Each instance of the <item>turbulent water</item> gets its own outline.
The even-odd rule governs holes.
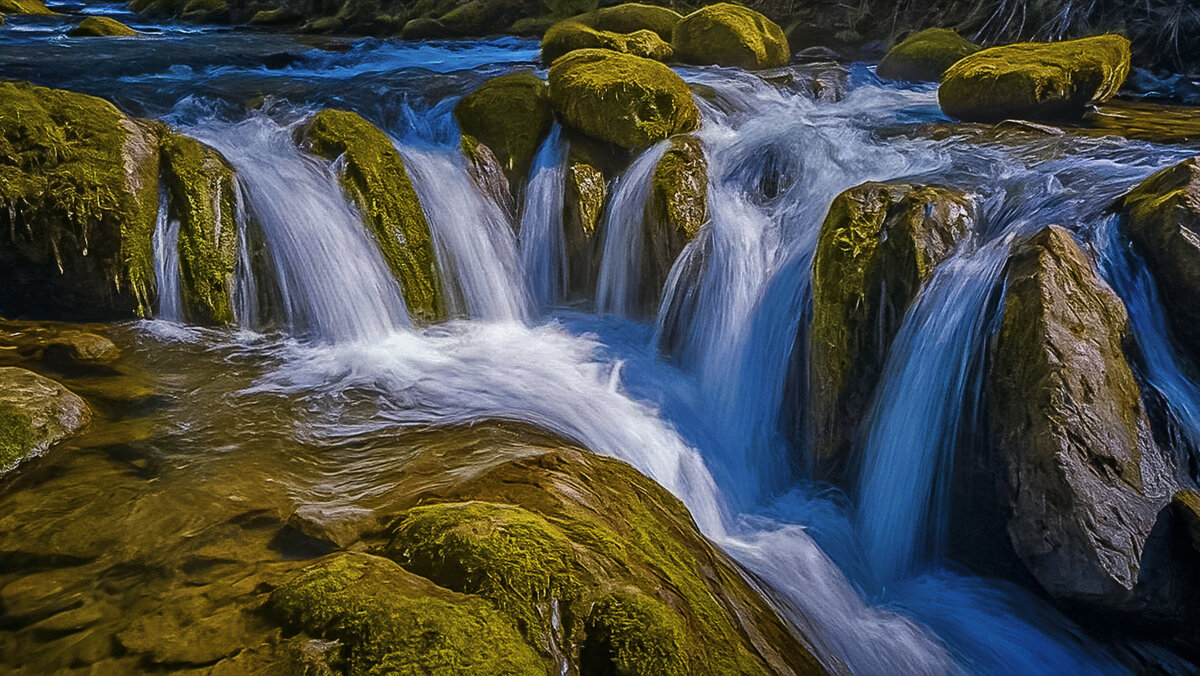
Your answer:
[[[1019,129],[990,136],[970,127],[940,134],[935,89],[881,84],[865,66],[852,66],[845,99],[824,102],[729,68],[680,69],[682,77],[715,92],[701,102],[709,170],[709,222],[674,265],[656,317],[636,319],[641,249],[640,223],[660,146],[646,150],[615,182],[603,221],[603,260],[595,302],[566,304],[567,263],[560,221],[565,150],[556,128],[537,155],[517,220],[476,191],[467,174],[450,111],[455,100],[495,73],[535,68],[536,43],[512,39],[418,44],[361,39],[324,52],[285,38],[166,26],[140,26],[160,33],[142,41],[101,40],[84,46],[63,40],[60,25],[31,19],[0,36],[5,75],[108,97],[135,113],[154,115],[220,150],[238,170],[243,241],[262,237],[268,262],[239,261],[235,309],[241,327],[227,332],[179,328],[178,259],[170,252],[179,227],[162,217],[155,240],[160,292],[159,320],[141,325],[138,351],[162,354],[160,369],[188,369],[188,360],[267,365],[250,377],[216,377],[166,409],[189,451],[174,459],[175,473],[223,457],[271,475],[269,456],[254,456],[255,426],[267,425],[308,448],[341,445],[389,430],[498,418],[535,424],[632,464],[686,502],[702,531],[768,584],[827,666],[860,674],[1122,672],[1120,653],[1150,648],[1100,643],[1026,590],[967,574],[945,559],[946,483],[959,430],[970,424],[980,356],[997,315],[996,293],[1009,242],[1049,223],[1066,226],[1100,253],[1104,274],[1130,307],[1145,382],[1165,401],[1177,434],[1200,448],[1200,392],[1171,345],[1153,284],[1114,236],[1103,206],[1151,172],[1190,154],[1187,149]],[[866,451],[850,494],[810,480],[803,439],[788,433],[789,375],[803,359],[811,295],[810,272],[819,226],[832,199],[842,190],[870,180],[908,180],[954,186],[974,193],[981,208],[974,233],[956,249],[903,318],[866,424]],[[414,330],[397,285],[330,167],[300,153],[290,138],[293,127],[322,105],[352,108],[390,132],[407,164],[429,220],[454,319],[444,325]],[[379,480],[400,461],[369,450],[294,459],[271,478],[300,503],[352,506],[386,489]],[[291,403],[262,421],[254,402],[282,399]]]

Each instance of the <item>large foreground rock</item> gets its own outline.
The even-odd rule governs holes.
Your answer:
[[[469,147],[473,142],[485,145],[501,166],[514,197],[519,194],[528,177],[531,165],[539,147],[548,134],[553,124],[548,84],[531,72],[519,72],[493,78],[465,97],[455,106],[454,113],[464,138],[464,146]],[[479,152],[473,149],[471,155]]]
[[[600,49],[576,50],[554,62],[549,74],[550,95],[554,108],[568,125],[594,138],[612,143],[628,150],[641,149],[676,134],[695,130],[699,125],[699,113],[685,82],[668,67],[656,61]]]
[[[877,69],[878,76],[885,79],[913,82],[940,81],[944,73],[956,62],[969,55],[979,51],[980,47],[963,38],[954,29],[932,28],[913,34],[892,48],[879,63]]]
[[[1145,261],[1154,277],[1174,333],[1196,359],[1200,359],[1200,158],[1193,158],[1154,174],[1117,201],[1116,207],[1123,215],[1122,230]]]
[[[788,40],[779,26],[762,14],[742,6],[728,3],[716,3],[702,8],[684,17],[675,28],[672,43],[676,58],[687,63],[704,65],[709,64],[755,69],[779,67],[787,63],[791,56]]]
[[[809,341],[813,451],[820,476],[838,479],[851,459],[856,429],[866,415],[889,348],[906,310],[936,267],[973,227],[973,205],[963,193],[945,188],[868,183],[845,191],[834,200],[822,225],[813,266],[813,320]]]
[[[72,435],[88,424],[91,419],[91,410],[82,399],[56,382],[27,370],[14,367],[2,367],[0,371],[0,472],[9,469],[29,455],[40,453],[52,445]]]
[[[1120,35],[1108,34],[1094,37],[1055,43],[1021,43],[986,49],[961,59],[946,71],[939,88],[939,102],[945,114],[961,120],[991,122],[1009,118],[1041,120],[1079,119],[1091,105],[1105,101],[1115,95],[1128,75],[1130,66],[1130,42]]]

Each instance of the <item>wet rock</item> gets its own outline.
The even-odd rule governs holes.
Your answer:
[[[597,30],[575,19],[571,19],[556,23],[547,30],[543,36],[541,51],[543,64],[551,64],[562,56],[575,50],[588,49],[602,49],[660,61],[669,60],[673,53],[672,47],[654,32],[644,29],[625,34],[612,31]]]
[[[372,510],[346,506],[336,507],[317,505],[307,505],[299,508],[289,518],[287,524],[310,538],[329,543],[340,549],[345,549],[360,539],[363,534],[379,526]]]
[[[586,153],[579,151],[579,143],[572,143],[565,176],[564,215],[564,231],[568,255],[569,287],[573,294],[585,296],[594,291],[598,269],[598,257],[596,253],[599,242],[596,235],[607,197],[607,184],[604,172],[596,161]]]
[[[163,179],[168,191],[169,216],[179,221],[178,247],[182,301],[185,317],[191,323],[216,324],[232,322],[234,276],[238,257],[237,186],[233,168],[218,151],[191,138],[172,132],[165,132],[160,143],[163,166]]]
[[[42,359],[55,364],[68,364],[72,366],[104,366],[115,362],[120,356],[120,350],[108,339],[95,334],[78,331],[69,331],[58,334],[46,341],[42,354]]]
[[[39,453],[86,427],[91,419],[91,410],[82,399],[58,383],[29,371],[13,367],[0,368],[0,468],[10,468],[29,455]]]
[[[100,16],[89,16],[67,32],[68,37],[103,37],[107,36],[128,37],[139,36],[137,31],[112,18]]]
[[[434,39],[449,36],[449,30],[437,19],[425,17],[419,17],[411,20],[405,23],[401,32],[401,37],[406,40],[413,40]]]
[[[529,0],[471,0],[438,17],[440,22],[452,35],[465,36],[485,35],[511,25],[516,21],[534,13],[536,3]]]
[[[1126,308],[1095,271],[1066,230],[1051,226],[1017,247],[1009,263],[1003,318],[995,346],[990,404],[992,437],[1001,466],[1002,501],[1009,506],[1008,532],[1015,552],[1039,584],[1053,596],[1115,609],[1129,604],[1143,572],[1143,552],[1161,509],[1169,502],[1173,491],[1154,445],[1136,381],[1122,350],[1129,329]]]
[[[243,609],[229,605],[213,607],[207,600],[199,597],[168,599],[160,609],[134,618],[129,626],[116,634],[116,639],[125,650],[138,654],[143,654],[153,663],[178,667],[184,665],[210,665],[236,653],[245,647],[245,640],[247,620]]]
[[[155,295],[152,242],[158,206],[158,149],[154,133],[100,98],[6,81],[0,87],[0,156],[8,158],[0,167],[0,282],[6,290],[0,301],[0,312],[10,315],[59,316],[74,319],[114,319],[149,315]]]
[[[708,185],[707,162],[700,139],[689,134],[672,137],[671,145],[656,167],[653,175],[648,214],[645,226],[643,281],[640,286],[645,296],[640,303],[643,311],[652,313],[657,306],[660,292],[666,283],[670,270],[683,248],[695,238],[707,220],[707,189]]]
[[[515,197],[507,175],[499,161],[488,146],[477,142],[472,136],[463,135],[461,147],[467,162],[467,172],[480,193],[498,205],[516,221],[517,211]]]
[[[750,69],[770,68],[784,65],[790,59],[791,51],[787,39],[779,26],[758,12],[741,6],[727,3],[716,3],[702,8],[684,17],[675,28],[672,43],[676,57],[683,62],[702,65],[712,64]]]
[[[550,96],[555,110],[568,125],[594,138],[612,143],[628,150],[640,149],[678,133],[693,131],[700,125],[699,113],[683,80],[663,64],[644,58],[598,49],[576,50],[556,61],[549,72]]]
[[[979,51],[982,48],[964,39],[954,29],[932,28],[914,34],[891,49],[879,63],[876,72],[883,79],[913,82],[940,81],[947,69],[962,58]]]
[[[945,72],[938,93],[940,106],[948,116],[962,120],[992,122],[1008,118],[1044,120],[1079,119],[1090,106],[1107,100],[1115,95],[1128,75],[1130,64],[1130,41],[1118,35],[1107,35],[1055,43],[1021,43],[986,49],[961,59]]]
[[[43,0],[0,0],[0,14],[25,15],[52,15],[56,13],[47,8]]]
[[[1132,242],[1136,250],[1145,260],[1158,286],[1168,319],[1175,335],[1194,357],[1200,359],[1200,158],[1191,158],[1151,176],[1117,201],[1115,207],[1123,216],[1122,231]]]
[[[1177,492],[1172,499],[1172,506],[1176,518],[1182,525],[1182,529],[1192,547],[1200,554],[1200,493],[1193,489],[1188,489]]]
[[[486,146],[498,161],[505,174],[514,199],[520,194],[527,180],[534,157],[554,123],[547,82],[530,72],[519,72],[492,78],[461,100],[454,108],[454,114],[464,137],[464,147],[473,141]]]
[[[1200,109],[1171,105],[1113,100],[1099,106],[1085,114],[1081,126],[1069,128],[1071,132],[1092,136],[1115,136],[1170,145],[1200,144]]]
[[[841,55],[836,51],[828,47],[822,46],[812,46],[801,50],[793,56],[794,61],[798,63],[810,63],[837,62],[841,59]]]
[[[309,152],[329,160],[342,159],[341,184],[362,212],[387,263],[400,282],[410,314],[419,322],[436,322],[445,318],[447,310],[428,223],[401,157],[388,136],[356,113],[328,108],[313,116],[298,132],[298,139]]]
[[[251,18],[248,23],[259,26],[281,26],[294,25],[299,23],[303,20],[303,16],[299,13],[292,9],[287,7],[278,7],[273,9],[257,11]]]
[[[820,476],[838,479],[853,456],[855,431],[867,412],[889,348],[905,312],[936,267],[973,227],[973,203],[963,193],[946,188],[868,183],[842,193],[834,200],[822,225],[813,264],[813,319],[809,341],[810,386],[814,455]]]
[[[814,101],[834,103],[843,100],[849,88],[849,72],[846,68],[830,63],[822,63],[788,66],[782,68],[758,71],[758,75],[765,81],[779,88],[792,93],[802,95]]]

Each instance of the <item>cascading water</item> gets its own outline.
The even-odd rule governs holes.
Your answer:
[[[642,152],[617,181],[605,209],[601,231],[604,235],[603,251],[596,293],[596,306],[602,312],[628,317],[634,315],[643,254],[643,234],[651,187],[651,178],[658,163],[669,146],[663,142]]]
[[[158,215],[156,219],[153,246],[158,297],[157,318],[172,322],[183,322],[183,315],[179,262],[178,241],[181,224],[178,220],[170,219],[168,212],[166,189],[160,191]]]
[[[521,259],[534,300],[542,311],[560,301],[567,286],[568,272],[565,239],[563,228],[563,201],[565,186],[566,145],[561,141],[561,128],[556,124],[539,150],[534,161],[522,211],[519,241]]]

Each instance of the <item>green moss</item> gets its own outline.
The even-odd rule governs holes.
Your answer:
[[[26,15],[52,15],[56,13],[47,8],[43,0],[0,0],[0,14]]]
[[[363,554],[343,553],[325,558],[271,593],[267,605],[288,625],[317,637],[340,640],[344,645],[341,665],[348,674],[400,674],[457,673],[484,676],[530,674],[545,676],[547,667],[502,615],[495,611],[487,601],[451,593],[409,574],[389,560]]]
[[[962,38],[954,29],[930,28],[913,34],[891,49],[879,63],[877,73],[880,78],[913,82],[939,81],[947,69],[961,59],[980,50],[980,47]]]
[[[270,10],[261,10],[257,12],[250,18],[249,23],[253,25],[268,26],[276,26],[296,24],[300,22],[303,17],[294,10],[286,7],[278,7]]]
[[[189,0],[183,7],[181,17],[194,20],[214,20],[223,19],[227,17],[229,13],[229,7],[226,0]]]
[[[6,404],[0,404],[0,468],[8,468],[26,456],[34,447],[36,440],[31,428],[32,422],[28,415],[17,408]]]
[[[154,136],[103,99],[19,83],[0,83],[0,166],[0,242],[11,243],[30,267],[41,270],[55,291],[43,292],[48,302],[90,314],[149,315],[154,292],[152,240],[158,204],[158,157]]]
[[[662,61],[669,59],[672,54],[671,46],[653,32],[645,29],[628,34],[595,29],[575,19],[557,22],[544,33],[541,49],[543,63],[550,64],[562,56],[572,51],[583,49],[604,49]]]
[[[986,49],[961,59],[945,72],[939,91],[939,102],[946,115],[963,120],[990,122],[1008,118],[1057,120],[1081,117],[1089,105],[1105,101],[1115,95],[1127,76],[1130,68],[1130,47],[1128,39],[1117,35],[1107,35],[1055,43],[1021,43]]]
[[[527,17],[518,20],[511,25],[507,32],[514,35],[534,37],[541,37],[551,27],[560,21],[550,17]]]
[[[747,69],[773,68],[786,64],[791,57],[791,51],[786,37],[779,26],[758,12],[741,6],[727,3],[716,3],[702,8],[684,17],[675,28],[672,42],[676,58],[687,63],[735,66]]]
[[[592,137],[613,143],[627,149],[640,149],[678,133],[693,131],[700,125],[699,112],[684,81],[666,66],[652,60],[600,49],[585,49],[572,52],[554,62],[549,74],[551,102],[568,125]]]
[[[554,123],[546,81],[529,72],[517,72],[493,78],[465,97],[455,106],[454,113],[462,133],[487,146],[499,162],[515,195],[526,181],[534,156]]]
[[[401,284],[410,314],[419,322],[434,322],[446,318],[446,306],[428,224],[401,157],[387,135],[355,113],[330,109],[317,113],[300,131],[304,146],[316,155],[331,160],[343,157],[342,186],[362,211],[386,261]]]
[[[426,17],[420,17],[411,20],[405,23],[401,32],[401,37],[406,40],[416,40],[438,38],[448,36],[448,31],[440,22],[435,19]]]
[[[233,168],[217,151],[189,137],[168,131],[159,142],[163,160],[163,177],[169,192],[169,213],[180,222],[178,246],[184,309],[189,321],[201,324],[233,322],[232,297],[237,256],[238,237],[236,217],[237,207],[237,187]]]
[[[138,32],[120,22],[108,17],[96,16],[90,16],[84,19],[67,33],[71,37],[80,37],[119,36],[123,37],[138,36]]]
[[[684,18],[679,13],[669,8],[636,3],[626,3],[604,8],[576,19],[598,30],[620,33],[632,33],[642,30],[650,30],[657,34],[664,42],[671,43],[675,26]]]
[[[464,4],[440,16],[439,20],[447,30],[456,35],[472,36],[492,34],[528,15],[528,3],[524,0],[470,0]]]
[[[615,592],[604,597],[596,603],[588,619],[588,641],[582,660],[586,669],[597,672],[645,676],[672,676],[699,673],[694,667],[702,663],[699,659],[701,654],[691,643],[690,638],[680,618],[662,603],[643,594],[623,592]]]

